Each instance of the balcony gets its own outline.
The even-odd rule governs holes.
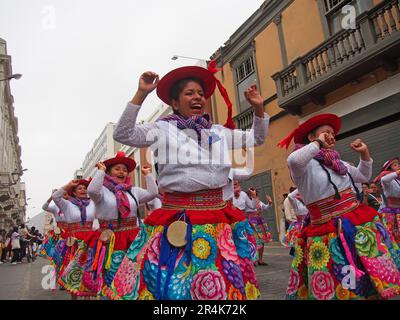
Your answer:
[[[246,130],[251,128],[252,127],[253,119],[254,115],[253,108],[250,107],[233,118],[233,120],[235,123],[237,129]]]
[[[355,29],[342,30],[304,56],[297,59],[288,67],[272,76],[276,84],[279,106],[293,114],[300,114],[302,106],[310,102],[320,105],[325,105],[325,95],[375,69],[381,67],[386,70],[393,71],[397,70],[400,48],[400,7],[399,0],[385,0],[369,11],[357,16]]]

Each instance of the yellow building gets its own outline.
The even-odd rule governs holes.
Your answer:
[[[267,0],[212,56],[222,69],[217,76],[224,84],[234,105],[234,119],[238,128],[245,129],[251,126],[253,114],[243,95],[243,91],[251,84],[256,83],[264,100],[265,111],[271,116],[268,138],[263,145],[255,149],[255,168],[253,177],[241,185],[254,186],[261,192],[261,198],[270,193],[274,200],[274,213],[266,216],[276,240],[282,209],[282,195],[287,192],[292,183],[287,166],[286,159],[293,146],[286,151],[277,147],[277,143],[302,122],[315,114],[328,112],[336,114],[342,118],[343,126],[336,146],[344,159],[357,163],[357,155],[350,150],[349,143],[356,137],[361,137],[368,143],[374,160],[374,175],[378,172],[384,161],[393,156],[400,156],[399,136],[400,124],[400,75],[399,71],[400,41],[400,9],[398,0]],[[226,119],[226,107],[220,94],[216,93],[213,97],[213,122],[224,123]]]

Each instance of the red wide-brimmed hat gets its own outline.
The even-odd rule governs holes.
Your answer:
[[[196,66],[188,66],[175,69],[166,74],[163,78],[161,78],[157,86],[156,92],[159,98],[168,105],[172,105],[171,90],[174,84],[179,81],[184,79],[191,78],[199,79],[201,81],[204,94],[204,97],[207,99],[212,96],[217,86],[228,108],[228,113],[227,120],[224,126],[231,129],[236,128],[232,118],[232,103],[225,88],[220,81],[213,75],[221,69],[216,67],[217,63],[213,59],[209,64],[207,69]]]
[[[113,158],[105,160],[104,163],[107,168],[108,169],[117,164],[122,164],[126,165],[127,168],[129,173],[130,172],[133,171],[136,167],[136,162],[131,158],[125,156],[125,153],[120,151],[121,152],[117,152],[116,156]]]
[[[90,182],[89,180],[84,179],[80,179],[77,186],[81,185],[85,185],[86,187],[87,188]],[[74,197],[73,192],[74,188],[70,188],[67,192],[69,196]]]
[[[166,74],[158,83],[156,91],[159,98],[168,105],[172,104],[171,94],[171,90],[174,84],[179,81],[184,79],[191,78],[199,79],[201,81],[204,93],[204,97],[207,99],[212,96],[215,90],[216,84],[215,78],[212,73],[208,70],[204,68],[196,66],[188,66],[175,69]]]
[[[388,171],[391,165],[396,162],[400,162],[400,158],[399,157],[395,157],[385,162],[381,170],[381,172],[386,171]]]
[[[340,131],[341,125],[341,119],[337,115],[333,114],[320,114],[309,119],[300,125],[295,129],[285,138],[280,142],[278,144],[279,147],[287,149],[293,139],[295,144],[301,144],[309,133],[316,128],[325,125],[330,125],[334,129],[335,135]]]

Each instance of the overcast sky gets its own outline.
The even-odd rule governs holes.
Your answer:
[[[7,41],[8,54],[12,56],[13,73],[23,73],[21,80],[11,80],[11,88],[15,101],[15,113],[19,120],[19,136],[22,149],[22,165],[29,170],[21,177],[26,184],[28,203],[27,214],[31,217],[41,212],[41,206],[49,196],[53,188],[62,186],[72,179],[74,171],[82,166],[83,160],[107,122],[116,122],[137,87],[137,80],[141,73],[148,70],[154,71],[162,75],[176,67],[193,64],[197,61],[185,59],[170,60],[174,54],[198,58],[208,59],[240,26],[254,12],[261,6],[263,0],[204,0],[200,1],[176,0],[116,0],[112,1],[98,0],[0,0],[0,37]],[[141,120],[161,103],[154,91],[142,107],[149,111],[140,113]]]

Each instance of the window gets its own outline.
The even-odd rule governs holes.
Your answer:
[[[248,49],[232,62],[232,66],[235,80],[239,113],[243,112],[251,106],[247,101],[244,95],[244,91],[250,86],[258,83],[258,79],[256,71],[256,67],[253,52],[254,50],[252,46]]]
[[[355,9],[357,16],[364,11],[369,10],[372,6],[372,0],[361,0],[363,1],[355,0],[320,0],[320,4],[322,12],[326,24],[327,32],[331,36],[343,30],[342,21],[348,13],[347,12],[343,13],[342,8],[347,5],[352,5]]]

